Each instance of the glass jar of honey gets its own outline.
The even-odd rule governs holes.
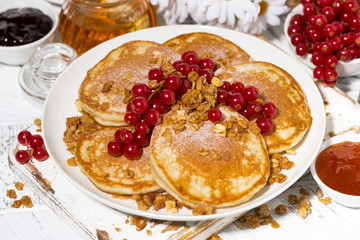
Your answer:
[[[148,0],[65,0],[61,10],[59,22],[61,39],[66,44],[71,46],[80,55],[95,46],[107,40],[126,33],[150,27],[156,26],[156,14],[154,8],[150,4]]]

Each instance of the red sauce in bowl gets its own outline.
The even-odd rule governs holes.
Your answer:
[[[318,175],[322,182],[332,189],[345,194],[360,196],[360,142],[342,142],[330,146],[323,150],[318,156],[315,163],[315,169]]]

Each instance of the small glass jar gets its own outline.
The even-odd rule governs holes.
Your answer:
[[[60,13],[59,22],[61,39],[66,44],[71,46],[80,55],[95,46],[105,41],[120,35],[142,29],[156,26],[157,23],[155,10],[148,0],[65,0]]]

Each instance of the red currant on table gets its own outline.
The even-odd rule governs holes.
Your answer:
[[[36,149],[34,148],[40,147],[42,146],[44,142],[43,143],[43,139],[40,135],[36,134],[37,135],[32,135],[30,138],[29,144],[31,148]]]
[[[45,161],[48,157],[48,155],[45,149],[41,147],[38,147],[33,149],[33,156],[36,160],[41,161]]]
[[[131,160],[134,160],[140,157],[141,153],[141,148],[138,143],[128,143],[130,144],[125,144],[123,147],[123,153],[125,157]]]
[[[222,117],[222,112],[217,108],[213,108],[209,110],[208,114],[208,118],[211,122],[216,123],[220,121]]]
[[[29,132],[30,131],[24,130],[20,132],[17,137],[18,141],[21,145],[25,145],[25,146],[29,144],[30,137],[33,135]]]
[[[30,156],[28,152],[29,151],[24,150],[20,150],[16,152],[15,157],[15,158],[19,163],[24,164],[28,162],[30,158]]]

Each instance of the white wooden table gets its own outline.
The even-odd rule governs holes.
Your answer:
[[[25,186],[23,191],[16,191],[19,198],[24,195],[29,195],[34,203],[34,208],[12,208],[13,199],[9,199],[6,195],[7,189],[14,189],[14,183],[19,180],[10,169],[8,165],[8,154],[11,144],[15,139],[18,132],[33,124],[34,119],[41,116],[42,110],[42,104],[34,101],[23,94],[17,82],[17,77],[20,67],[14,66],[8,66],[0,64],[0,192],[0,239],[21,240],[44,239],[48,240],[52,239],[56,240],[61,239],[74,240],[85,239],[89,236],[93,235],[94,229],[89,229],[90,234],[82,234],[80,229],[71,222],[65,222],[61,211],[49,207],[45,203],[49,204],[48,200],[38,192],[33,193],[30,189],[34,189],[34,186]],[[223,239],[339,239],[360,239],[360,209],[351,209],[343,207],[334,202],[328,205],[321,204],[315,195],[317,186],[310,174],[307,174],[286,191],[268,203],[273,207],[282,204],[288,205],[288,212],[281,216],[271,212],[274,219],[280,224],[280,228],[274,229],[269,225],[254,229],[244,228],[238,228],[238,221],[231,224],[218,234]],[[320,87],[324,100],[329,103],[326,108],[328,125],[325,137],[329,137],[328,133],[332,131],[338,133],[355,125],[360,125],[360,107],[345,96],[332,89]],[[310,197],[312,213],[306,219],[302,219],[296,212],[296,208],[288,203],[287,198],[289,194],[299,195],[300,188],[305,188],[311,192]],[[358,76],[346,79],[342,79],[338,86],[352,98],[357,99],[360,88],[360,80]],[[273,29],[265,34],[272,42],[284,50],[288,51],[282,35],[281,27]],[[123,230],[118,234],[112,235],[113,239],[139,239],[132,235],[120,234],[127,232]],[[79,216],[92,215],[92,210],[88,209],[88,213],[81,212],[74,215]],[[166,238],[172,235],[171,231],[175,232],[180,229],[167,229]],[[86,196],[82,196],[84,201],[93,201]],[[166,223],[160,227],[166,230]],[[135,227],[127,224],[130,229]],[[63,176],[58,176],[61,182]],[[139,236],[151,237],[145,234]]]

